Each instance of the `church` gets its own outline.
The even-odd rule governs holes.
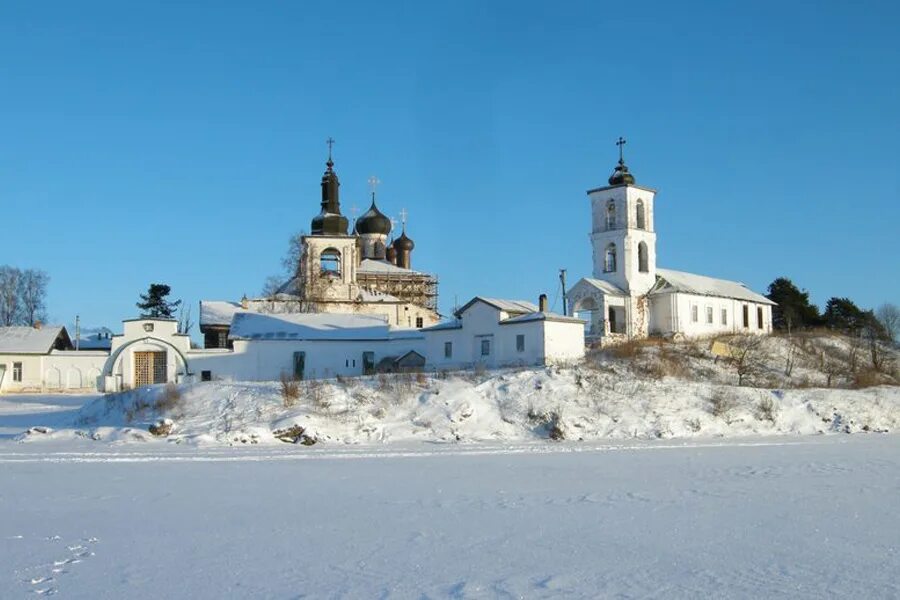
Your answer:
[[[230,348],[229,329],[234,315],[243,311],[276,314],[317,313],[355,314],[381,316],[392,327],[421,329],[436,324],[440,318],[438,311],[437,276],[412,269],[412,255],[416,243],[407,235],[404,209],[400,236],[392,237],[394,223],[377,208],[375,187],[378,181],[372,177],[371,207],[352,224],[341,211],[340,183],[331,154],[333,140],[329,140],[329,153],[321,183],[320,212],[312,218],[309,234],[301,237],[301,256],[296,274],[271,297],[253,299],[243,298],[240,303],[224,301],[201,301],[200,326],[206,348]]]
[[[601,345],[650,336],[685,337],[735,333],[770,333],[772,328],[772,301],[738,282],[656,267],[656,232],[654,224],[656,190],[638,184],[624,161],[624,139],[618,138],[619,160],[607,185],[588,190],[592,218],[590,238],[593,256],[593,277],[580,279],[567,293],[569,314],[581,315],[588,323],[586,338],[589,343]]]

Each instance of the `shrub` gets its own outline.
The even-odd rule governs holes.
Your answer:
[[[289,408],[293,407],[296,403],[300,396],[300,390],[298,381],[284,372],[282,372],[280,381],[281,383],[281,394],[284,407]]]
[[[161,393],[153,404],[153,408],[158,411],[165,412],[171,411],[178,406],[182,398],[181,392],[176,384],[172,383],[166,384]]]
[[[774,424],[776,419],[777,409],[772,398],[768,396],[764,396],[759,402],[756,407],[756,417],[760,420],[767,420]]]
[[[709,399],[710,407],[710,413],[716,417],[725,417],[736,407],[737,403],[731,390],[727,388],[716,387],[713,391]]]

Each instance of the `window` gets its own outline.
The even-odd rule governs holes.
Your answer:
[[[712,324],[714,321],[713,311],[713,307],[711,306],[707,306],[706,309],[706,319],[708,324]]]
[[[721,308],[721,324],[723,325],[727,325],[728,323],[727,313],[727,309],[723,308],[722,310]]]
[[[638,245],[638,262],[639,272],[647,273],[649,269],[648,268],[648,250],[647,246],[645,242],[640,242]]]
[[[745,328],[749,328],[749,308],[747,305],[743,305],[743,327]]]
[[[642,199],[638,199],[636,206],[636,227],[639,229],[646,229],[645,214],[644,204]]]
[[[341,254],[336,248],[328,248],[321,253],[320,260],[321,273],[325,275],[337,277],[341,276]]]
[[[305,365],[305,352],[300,351],[298,352],[294,352],[293,356],[294,376],[294,380],[300,380],[304,379]]]
[[[424,322],[423,317],[416,317],[416,328],[422,328],[424,324]]]
[[[762,307],[757,307],[757,320],[759,330],[764,328],[764,322],[763,311]]]
[[[201,381],[206,382],[212,381],[212,374],[210,370],[204,370],[202,371],[201,372]]]
[[[12,371],[13,373],[12,377],[14,382],[22,382],[23,376],[23,367],[21,362],[14,362]]]
[[[691,309],[691,314],[692,322],[698,322],[698,306],[692,304]]]
[[[604,272],[616,272],[616,248],[615,244],[610,243],[607,247],[605,252],[604,267]]]
[[[448,342],[450,341],[444,343],[444,357],[450,359],[448,358],[452,358],[452,342]]]
[[[525,334],[518,334],[516,337],[516,346],[517,352],[525,352]]]
[[[611,230],[616,228],[616,209],[614,200],[610,199],[607,204],[606,219],[606,229]]]
[[[490,356],[490,340],[484,338],[481,342],[481,356]]]

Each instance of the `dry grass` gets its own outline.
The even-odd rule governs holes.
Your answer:
[[[737,405],[737,401],[732,390],[728,388],[715,387],[709,399],[710,408],[710,412],[713,416],[723,418],[727,417],[730,412],[735,409]]]
[[[282,372],[280,380],[281,387],[280,388],[284,408],[290,408],[294,406],[300,397],[300,389],[299,382],[285,372]]]

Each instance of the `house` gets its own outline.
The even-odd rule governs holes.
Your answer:
[[[508,366],[543,365],[574,361],[584,357],[584,321],[546,311],[546,296],[542,295],[538,306],[526,301],[476,297],[455,312],[454,319],[422,330],[426,339],[425,349],[426,367],[432,369],[456,369],[482,365],[488,368]]]
[[[76,351],[65,326],[44,326],[39,324],[32,326],[18,326],[0,327],[0,392],[6,393],[97,389],[99,378],[108,353],[103,351]]]
[[[773,302],[738,282],[657,267],[655,217],[655,189],[638,185],[624,162],[622,147],[626,141],[619,139],[620,158],[607,185],[587,191],[591,206],[593,227],[590,236],[593,253],[593,277],[580,279],[568,292],[569,314],[583,315],[589,324],[587,333],[588,341],[601,344],[652,335],[671,336],[694,336],[724,333],[771,333]]]

